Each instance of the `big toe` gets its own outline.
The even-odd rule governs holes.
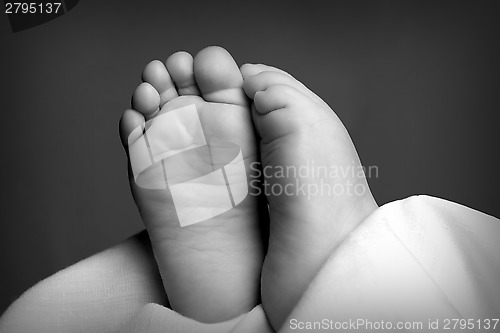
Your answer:
[[[254,109],[253,116],[254,124],[263,142],[268,142],[272,141],[276,138],[282,138],[293,133],[301,133],[314,127],[325,120],[329,121],[334,114],[327,108],[322,107],[321,103],[313,98],[302,84],[284,72],[270,71],[263,71],[255,75],[247,77],[244,82],[244,90],[250,99],[254,101]]]
[[[284,70],[271,66],[263,64],[250,64],[248,63],[241,66],[240,70],[245,81],[244,86],[248,86],[245,89],[246,92],[249,85],[251,87],[256,85],[254,84],[247,84],[246,81],[255,81],[264,83],[268,86],[282,84],[291,86],[298,90],[316,103],[321,107],[326,109],[330,108],[321,98],[309,89],[302,83]],[[258,75],[259,79],[254,78]]]
[[[247,106],[249,102],[242,88],[243,84],[243,78],[238,66],[230,54],[223,48],[216,46],[211,46],[200,51],[194,58],[194,74],[202,96],[205,100],[211,102],[233,104]]]

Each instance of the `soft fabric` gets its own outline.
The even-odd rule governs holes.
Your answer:
[[[332,255],[307,290],[280,332],[290,332],[300,325],[313,325],[318,322],[326,322],[328,327],[356,321],[360,326],[348,326],[351,331],[361,332],[368,331],[383,321],[392,325],[415,323],[422,323],[422,327],[412,326],[407,331],[421,332],[430,331],[444,331],[446,323],[454,318],[474,321],[474,329],[479,330],[477,320],[481,320],[481,328],[489,319],[500,318],[500,220],[469,208],[444,200],[426,196],[417,196],[385,205],[376,210]],[[429,323],[435,324],[437,320],[439,330],[429,329]],[[380,331],[390,331],[388,326]],[[496,330],[500,330],[499,322]]]
[[[348,325],[351,331],[363,332],[379,325],[415,325],[405,330],[419,332],[444,330],[447,320],[458,319],[473,320],[474,329],[478,330],[478,319],[483,326],[487,319],[499,318],[500,307],[500,221],[496,218],[448,201],[426,196],[417,196],[384,205],[371,214],[330,257],[304,294],[279,332],[297,331],[302,327],[318,331]],[[0,320],[0,332],[213,332],[272,332],[261,306],[228,322],[213,324],[204,324],[184,317],[167,308],[167,303],[146,235],[143,233],[117,246],[74,265],[41,282],[29,290],[11,306]]]

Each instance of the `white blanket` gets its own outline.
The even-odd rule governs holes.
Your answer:
[[[383,205],[367,218],[331,256],[309,287],[279,332],[318,331],[385,331],[403,328],[410,332],[443,331],[448,328],[452,331],[500,331],[500,322],[493,327],[500,315],[500,221],[496,218],[448,201],[426,196],[417,196]],[[144,233],[115,247],[84,260],[44,280],[29,290],[9,308],[0,320],[0,332],[183,332],[272,332],[261,306],[257,306],[249,313],[224,323],[204,324],[184,317],[163,306],[167,304],[155,264]]]

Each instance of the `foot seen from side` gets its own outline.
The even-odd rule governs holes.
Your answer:
[[[264,179],[262,189],[268,199],[270,210],[270,232],[269,247],[262,270],[262,300],[264,308],[273,327],[278,330],[285,320],[327,258],[352,230],[358,226],[377,206],[370,191],[354,146],[344,126],[328,105],[296,79],[283,71],[270,66],[247,64],[240,68],[244,78],[244,91],[253,102],[252,109],[253,122],[259,136],[261,160]]]

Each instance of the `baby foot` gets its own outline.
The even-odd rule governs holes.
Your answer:
[[[253,121],[260,138],[261,159],[264,178],[262,189],[266,194],[270,208],[270,232],[269,249],[262,270],[262,300],[264,308],[274,328],[278,330],[326,259],[351,231],[359,225],[377,206],[370,191],[354,146],[344,126],[328,105],[301,83],[285,72],[269,66],[246,64],[241,69],[244,79],[244,91],[253,100],[252,111]]]
[[[254,177],[250,165],[256,161],[257,148],[248,101],[242,89],[243,80],[237,65],[227,51],[218,47],[209,47],[198,53],[194,59],[187,52],[178,52],[168,58],[165,65],[159,61],[153,61],[146,66],[142,75],[144,82],[138,86],[133,95],[131,109],[125,111],[120,122],[120,135],[129,159],[129,179],[134,198],[147,229],[169,301],[173,309],[196,320],[207,322],[218,322],[230,319],[248,311],[259,302],[260,273],[263,257],[263,249],[260,232],[257,197],[248,195],[247,179]]]

